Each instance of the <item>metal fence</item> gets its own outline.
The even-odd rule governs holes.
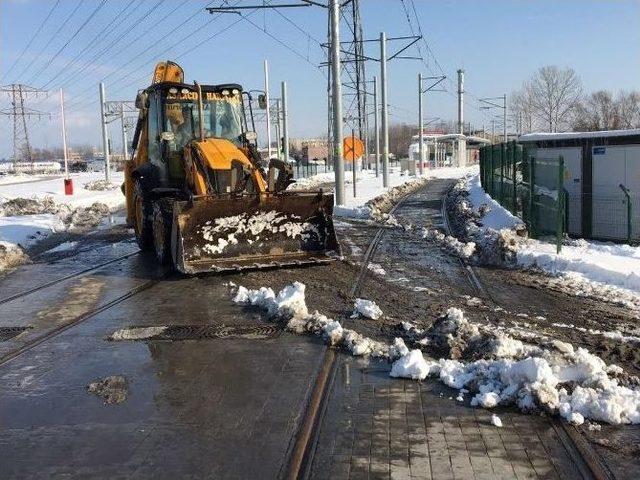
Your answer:
[[[567,224],[567,193],[564,187],[564,161],[561,156],[546,158],[535,157],[527,155],[526,150],[515,142],[484,146],[480,150],[480,175],[483,188],[491,197],[512,213],[524,221],[532,238],[551,235],[555,236],[557,252],[560,252]]]
[[[312,163],[304,164],[301,160],[295,164],[292,165],[294,177],[295,179],[302,178],[306,178],[315,175],[319,173],[323,173],[331,171],[326,163],[322,164]]]

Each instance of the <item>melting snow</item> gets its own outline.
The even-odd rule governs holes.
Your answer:
[[[491,422],[494,426],[498,427],[502,427],[503,425],[501,419],[495,414],[493,414],[491,418]]]
[[[354,311],[352,317],[353,318],[360,316],[375,320],[379,319],[383,314],[382,310],[378,307],[376,303],[370,300],[363,299],[357,298],[354,304]]]
[[[236,303],[254,305],[263,309],[271,316],[286,320],[288,330],[301,334],[308,333],[322,336],[328,344],[343,348],[355,355],[369,355],[387,358],[393,362],[390,376],[423,380],[428,377],[435,377],[448,386],[459,390],[460,395],[469,392],[472,396],[470,404],[490,408],[500,405],[516,405],[524,412],[544,410],[560,415],[568,421],[577,424],[587,419],[615,424],[640,423],[640,392],[628,379],[620,367],[606,364],[602,359],[581,348],[576,348],[565,342],[549,342],[542,347],[527,344],[511,337],[493,327],[473,323],[467,320],[462,310],[452,307],[425,333],[410,326],[408,331],[414,336],[425,335],[415,341],[416,346],[426,343],[445,352],[447,357],[436,360],[425,358],[421,350],[408,348],[403,339],[397,338],[391,346],[368,338],[315,311],[309,314],[305,299],[305,285],[296,281],[276,294],[272,289],[265,287],[255,290],[238,287],[234,297]]]

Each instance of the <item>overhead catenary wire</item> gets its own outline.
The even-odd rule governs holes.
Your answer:
[[[79,76],[89,68],[94,71],[100,66],[95,62],[99,58],[128,35],[134,31],[134,27],[138,26],[150,17],[150,15],[163,4],[167,0],[157,0],[155,4],[127,25],[119,35],[89,60],[85,64],[81,69],[74,73],[75,79],[66,79],[63,83],[67,89],[79,80],[87,76]]]
[[[213,39],[221,35],[244,20],[240,18],[210,35],[196,44],[191,46],[180,53],[172,57],[177,60],[192,52]],[[118,88],[121,90],[131,86],[138,85],[150,76],[148,72],[143,75]],[[119,83],[133,74],[136,73],[149,65],[157,62],[157,59],[154,58],[141,65],[139,69],[119,79],[117,83]],[[74,110],[78,112],[80,106],[85,105],[91,105],[99,102],[97,100],[93,100],[86,103],[80,102],[74,106]],[[183,43],[185,39],[183,39],[170,46],[168,49],[174,48]],[[247,17],[254,14],[257,10],[257,9],[250,11],[243,16]],[[221,16],[223,14],[219,14],[215,17]]]
[[[66,48],[77,36],[104,6],[108,0],[102,0],[98,5],[91,13],[87,18],[75,31],[65,44],[60,47],[56,52],[40,70],[32,76],[32,82],[36,80],[59,56]]]
[[[20,61],[31,46],[42,30],[44,26],[50,18],[55,10],[59,5],[61,0],[56,0],[56,1],[46,16],[43,20],[19,55],[0,78],[0,79],[5,78]]]
[[[103,82],[108,78],[120,71],[134,60],[140,59],[140,56],[148,51],[155,46],[165,52],[194,37],[194,35],[209,25],[223,14],[219,13],[194,30],[190,30],[188,34],[182,37],[172,45],[168,47],[159,46],[157,42],[153,42],[149,47],[136,55],[128,62],[109,74],[99,80]],[[110,88],[120,83],[136,74],[143,68],[150,63],[157,62],[157,55],[149,56],[152,58],[134,70],[118,78],[110,84]],[[93,86],[89,87],[79,92],[72,103],[71,108],[75,108],[93,95]],[[195,15],[192,15],[164,36],[167,37],[176,30],[193,18]],[[201,12],[200,7],[196,13],[197,14]],[[91,101],[89,104],[95,103],[95,101]],[[198,47],[190,47],[192,49]],[[214,3],[209,1],[209,4]],[[240,1],[238,0],[236,4]]]

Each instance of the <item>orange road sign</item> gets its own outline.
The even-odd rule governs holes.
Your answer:
[[[357,138],[359,137],[345,136],[343,142],[344,156],[346,160],[352,162],[362,157],[364,153],[364,145],[361,139]]]

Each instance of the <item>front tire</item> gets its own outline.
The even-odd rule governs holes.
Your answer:
[[[153,207],[152,228],[153,226],[153,244],[156,257],[159,263],[163,265],[173,265],[173,258],[171,250],[171,240],[173,217],[173,200],[164,198],[166,199],[160,199],[154,202]]]
[[[134,186],[133,192],[134,220],[133,224],[135,236],[139,247],[142,251],[150,251],[153,246],[152,225],[151,221],[152,217],[152,204],[146,197],[140,180],[136,180]]]

